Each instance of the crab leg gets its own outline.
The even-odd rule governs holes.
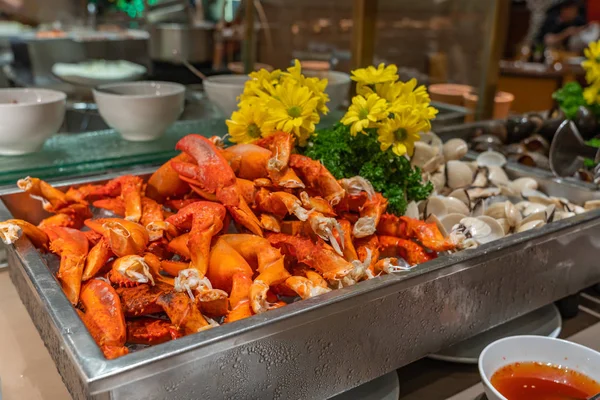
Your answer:
[[[434,253],[427,253],[425,249],[418,244],[410,240],[388,236],[379,236],[380,249],[383,256],[392,256],[399,255],[407,261],[411,265],[420,264],[432,260],[438,256]]]
[[[228,323],[252,316],[252,310],[250,306],[250,289],[252,286],[252,280],[251,276],[248,276],[243,273],[235,273],[232,278],[232,287],[229,299],[230,307],[231,309],[226,317],[225,322]]]
[[[381,217],[385,212],[387,208],[387,200],[380,193],[376,193],[368,199],[360,208],[360,217],[353,227],[353,235],[357,238],[367,237],[374,234],[381,218]]]
[[[111,285],[104,281],[97,279],[93,279],[84,286],[81,292],[81,302],[85,310],[80,316],[94,339],[104,354],[106,358],[111,359],[119,357],[128,353],[128,349],[124,347],[127,335],[124,315],[122,309],[120,299],[116,292]]]
[[[412,238],[416,239],[427,248],[437,252],[451,250],[456,248],[456,244],[449,238],[444,237],[435,223],[431,223],[407,217],[398,217],[388,214],[384,214],[381,218],[380,222],[377,227],[378,234],[386,236],[392,236],[402,238]]]
[[[212,328],[212,325],[204,318],[199,310],[186,293],[180,292],[170,292],[160,296],[156,303],[161,306],[167,314],[175,329],[186,335],[195,333]]]
[[[313,160],[308,157],[296,154],[292,154],[290,157],[289,165],[298,175],[309,189],[318,193],[328,201],[332,205],[336,205],[342,200],[346,193],[342,187],[328,170],[319,161]]]
[[[57,227],[46,230],[50,240],[50,250],[61,257],[60,266],[57,276],[61,282],[62,288],[66,296],[73,305],[77,305],[79,298],[83,271],[85,263],[85,259],[88,253],[88,242],[87,238],[81,231],[68,228]]]
[[[339,282],[353,270],[353,265],[337,254],[333,251],[329,250],[322,242],[317,243],[313,243],[310,239],[282,234],[275,234],[268,237],[268,240],[274,247],[282,249],[285,253],[297,258],[298,261],[306,264],[320,273],[328,282]]]
[[[136,317],[144,315],[159,313],[163,311],[162,307],[157,303],[160,296],[173,290],[172,286],[158,282],[153,286],[143,284],[133,287],[119,287],[115,289],[121,300],[123,311],[126,317]]]

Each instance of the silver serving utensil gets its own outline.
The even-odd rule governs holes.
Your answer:
[[[569,120],[565,120],[559,127],[555,135],[550,148],[549,159],[550,167],[555,176],[566,177],[571,176],[584,166],[584,158],[593,159],[596,162],[600,161],[600,149],[586,145],[584,140],[575,124]]]

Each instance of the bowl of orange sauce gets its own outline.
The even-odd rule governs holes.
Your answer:
[[[600,353],[584,346],[564,340],[546,337],[525,335],[509,337],[496,341],[487,346],[480,355],[478,366],[486,394],[489,400],[545,400],[586,399],[600,392]]]

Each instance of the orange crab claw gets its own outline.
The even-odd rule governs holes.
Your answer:
[[[170,223],[179,229],[184,229],[191,228],[187,245],[190,251],[191,267],[197,270],[201,277],[205,276],[207,271],[212,237],[218,233],[223,227],[223,219],[225,218],[226,210],[221,204],[209,202],[201,201],[192,204],[178,211],[178,213],[168,218],[166,222]]]
[[[253,271],[251,267],[241,254],[238,252],[221,237],[216,242],[211,250],[209,266],[207,276],[214,287],[223,290],[228,293],[232,293],[233,278],[236,274],[252,277]]]
[[[271,156],[271,151],[253,144],[238,144],[227,148],[222,151],[223,156],[228,160],[231,167],[234,172],[239,178],[251,180],[267,177],[267,163]]]
[[[294,145],[294,136],[284,132],[276,132],[265,138],[259,139],[255,144],[270,150],[272,155],[268,161],[266,166],[269,177],[277,186],[291,189],[298,188],[304,188],[305,186],[293,169],[288,168],[289,161]]]
[[[172,252],[188,260],[192,257],[188,246],[189,237],[189,233],[185,233],[171,240],[168,244],[167,249]]]
[[[112,252],[118,257],[122,257],[128,255],[138,255],[143,253],[148,245],[149,239],[147,230],[139,224],[126,220],[115,218],[103,218],[105,219],[86,220],[85,225],[89,228],[104,235],[108,238]]]
[[[380,236],[379,239],[381,253],[384,257],[400,255],[403,258],[411,265],[420,264],[432,260],[438,256],[434,253],[427,253],[425,249],[418,244],[410,240],[388,236]]]
[[[213,289],[199,292],[196,296],[197,303],[202,313],[207,316],[216,318],[224,316],[228,313],[229,306],[227,293],[225,291],[217,289]]]
[[[313,297],[329,292],[331,289],[327,285],[323,286],[319,284],[315,284],[311,279],[304,277],[296,276],[292,276],[285,281],[285,286],[294,291],[299,296],[304,300]]]
[[[284,192],[271,192],[267,189],[261,188],[257,193],[255,199],[257,207],[260,211],[272,214],[280,218],[283,218],[289,214],[295,216],[300,220],[305,222],[308,218],[308,211],[302,207],[302,203],[297,197],[290,193]]]
[[[61,257],[59,269],[57,276],[61,282],[62,288],[66,296],[73,305],[77,304],[79,300],[82,276],[85,264],[85,259],[88,253],[88,242],[87,238],[81,231],[69,228],[57,227],[45,230],[50,239],[50,250]]]
[[[373,235],[366,238],[357,239],[355,242],[357,247],[357,253],[359,260],[363,263],[367,265],[368,271],[367,275],[371,278],[375,276],[374,266],[378,262],[380,254],[379,249],[379,239],[377,235]]]
[[[380,221],[381,217],[385,212],[387,208],[387,200],[379,193],[375,193],[374,195],[367,199],[365,203],[360,208],[360,217],[353,227],[353,235],[357,238],[367,237],[376,233],[376,229]]]
[[[125,320],[121,305],[120,299],[115,290],[107,282],[97,279],[93,279],[86,284],[81,291],[81,302],[85,310],[81,315],[83,321],[94,339],[103,352],[106,358],[111,359],[119,357],[128,353],[128,349],[124,346],[126,341],[127,335]]]
[[[284,253],[289,254],[294,257],[300,262],[308,265],[316,270],[328,281],[340,281],[348,275],[354,268],[351,264],[342,257],[326,247],[323,242],[313,243],[310,239],[282,234],[275,234],[268,237],[268,240],[274,247],[282,249]]]
[[[18,219],[5,220],[7,221],[0,222],[0,239],[6,244],[13,244],[24,234],[32,243],[35,247],[44,251],[48,251],[49,241],[48,235],[41,229],[26,221]]]
[[[345,195],[345,191],[330,172],[325,168],[321,162],[312,159],[308,157],[296,154],[291,154],[289,165],[297,173],[308,188],[318,193],[333,205],[337,204],[342,200]]]
[[[156,284],[150,271],[150,267],[143,257],[136,255],[128,255],[119,258],[114,261],[112,268],[108,276],[110,281],[117,286],[128,287],[136,286],[142,284],[150,283],[152,285]]]
[[[437,252],[452,250],[456,248],[456,244],[449,238],[444,237],[435,223],[431,223],[407,217],[398,217],[388,214],[384,214],[381,218],[380,222],[377,227],[378,234],[386,236],[391,236],[408,239],[412,238],[416,239],[427,248]]]
[[[119,197],[109,198],[97,200],[92,203],[94,207],[103,209],[108,210],[115,214],[115,215],[125,217],[125,204],[123,200]]]
[[[181,336],[171,325],[169,321],[153,318],[146,317],[127,321],[127,342],[134,344],[155,345],[179,338]]]
[[[182,153],[163,164],[157,171],[155,171],[148,181],[146,192],[146,196],[156,201],[161,202],[170,197],[177,197],[182,196],[189,192],[189,185],[179,178],[179,174],[172,168],[172,162],[191,162],[194,160],[190,156],[184,153]]]
[[[153,226],[163,223],[164,219],[162,210],[162,206],[153,200],[144,196],[142,199],[142,215],[140,220],[140,224],[148,229],[149,225]],[[163,237],[163,229],[158,229],[156,230],[149,230],[149,237],[150,241],[154,241],[158,240]]]
[[[351,262],[358,259],[358,255],[353,242],[351,233],[352,229],[350,222],[342,219],[337,221],[341,227],[343,238],[340,237],[340,233],[336,231],[333,233],[336,239],[340,245],[344,243],[343,251],[343,255],[346,260]]]
[[[85,220],[92,217],[92,214],[87,205],[83,204],[73,204],[58,210],[58,213],[41,221],[39,225],[40,228],[61,227],[66,227],[78,229],[82,227]]]
[[[192,301],[187,294],[180,292],[170,292],[160,296],[157,302],[166,312],[174,327],[185,335],[196,333],[213,327],[202,315],[200,311]]]
[[[160,262],[162,271],[174,277],[178,276],[179,272],[189,268],[189,262],[185,262],[168,260],[161,260]]]
[[[331,217],[336,215],[335,211],[328,201],[320,197],[311,197],[305,192],[300,192],[300,199],[304,208],[310,210],[314,210],[320,213]]]
[[[102,237],[92,249],[90,250],[86,260],[84,271],[82,277],[83,282],[92,278],[105,266],[108,261],[113,255],[110,249],[110,244],[106,238]]]
[[[61,191],[55,188],[48,183],[37,178],[27,177],[26,178],[18,180],[17,185],[19,188],[27,193],[31,196],[40,198],[42,202],[44,210],[54,212],[66,206],[70,203],[65,194]]]
[[[236,178],[233,171],[221,153],[212,142],[200,135],[190,134],[179,140],[175,148],[183,151],[194,159],[195,164],[186,163],[175,161],[171,163],[173,167],[179,174],[198,181],[201,188],[215,194],[223,204],[228,205],[236,206],[239,197],[236,192]]]
[[[280,233],[281,231],[281,227],[279,219],[272,215],[270,214],[265,213],[261,214],[260,219],[261,223],[265,230],[273,232]]]

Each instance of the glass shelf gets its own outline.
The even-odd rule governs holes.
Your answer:
[[[0,185],[12,185],[19,179],[29,175],[48,180],[58,178],[99,174],[112,170],[128,168],[135,166],[159,165],[176,155],[175,145],[180,138],[191,133],[201,134],[207,137],[214,136],[222,136],[228,132],[223,118],[205,118],[191,121],[179,121],[169,128],[164,136],[157,140],[149,142],[131,142],[123,140],[115,130],[111,129],[75,134],[57,134],[48,139],[40,152],[19,156],[0,156]],[[335,111],[322,119],[320,126],[331,126],[341,118],[342,112]]]

